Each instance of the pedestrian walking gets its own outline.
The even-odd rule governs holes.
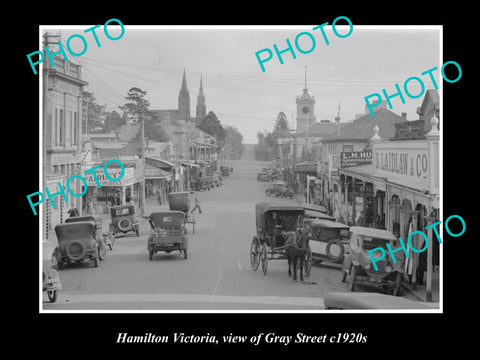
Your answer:
[[[200,214],[202,214],[202,211],[200,205],[200,201],[197,194],[195,196],[195,206],[191,211],[192,214],[196,208],[197,209],[198,208]]]

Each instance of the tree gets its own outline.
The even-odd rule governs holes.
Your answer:
[[[83,91],[83,105],[86,110],[86,116],[82,122],[82,129],[85,129],[86,126],[88,126],[88,132],[105,132],[105,125],[103,121],[102,122],[103,117],[102,116],[105,110],[106,105],[98,105],[94,94],[86,91]],[[85,122],[89,122],[86,124]]]
[[[226,136],[225,137],[225,146],[228,147],[231,159],[241,159],[244,149],[243,140],[243,135],[239,132],[237,128],[230,126],[226,126],[225,129]]]
[[[105,121],[105,127],[106,131],[111,131],[120,128],[120,126],[125,125],[124,121],[121,115],[114,110],[111,112],[106,112],[104,113]]]
[[[168,137],[161,124],[156,121],[156,118],[149,109],[149,101],[145,99],[147,92],[137,87],[133,87],[128,92],[125,98],[128,102],[119,108],[128,113],[131,117],[137,121],[144,121],[145,137],[151,140],[163,142],[168,141]],[[140,129],[137,135],[140,136]]]
[[[216,138],[217,143],[221,148],[225,143],[225,138],[226,134],[225,130],[218,119],[214,112],[210,111],[203,119],[202,118],[197,126],[197,128],[212,136]]]

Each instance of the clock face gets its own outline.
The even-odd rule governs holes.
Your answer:
[[[302,109],[302,112],[306,114],[309,113],[310,110],[308,106],[304,106]]]

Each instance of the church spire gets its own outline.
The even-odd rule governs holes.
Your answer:
[[[196,116],[196,120],[197,126],[201,120],[206,116],[206,104],[205,95],[203,89],[203,79],[202,75],[201,75],[199,92],[197,97]]]
[[[180,96],[186,96],[188,93],[188,91],[186,79],[185,67],[184,69],[182,83],[180,92]]]
[[[190,121],[190,99],[189,92],[187,87],[186,76],[185,67],[184,69],[182,83],[178,98],[178,102],[179,116],[180,120]]]

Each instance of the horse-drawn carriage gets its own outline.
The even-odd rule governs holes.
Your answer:
[[[185,215],[185,219],[186,217],[185,223],[191,223],[193,227],[192,232],[195,233],[195,219],[194,214],[190,212],[193,208],[193,203],[191,199],[191,192],[172,192],[168,194],[169,208],[172,211],[182,211]]]
[[[275,201],[261,202],[256,204],[255,208],[256,214],[256,236],[254,236],[251,244],[250,257],[251,266],[254,271],[258,269],[260,262],[262,265],[262,271],[266,276],[268,265],[268,260],[287,259],[289,263],[289,276],[290,272],[291,259],[293,260],[294,280],[296,280],[297,260],[300,260],[300,280],[303,280],[303,272],[308,278],[311,268],[311,251],[308,244],[308,237],[300,235],[303,229],[302,226],[304,214],[304,209],[296,203],[285,200],[277,200]]]

